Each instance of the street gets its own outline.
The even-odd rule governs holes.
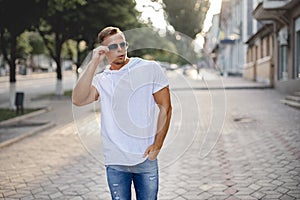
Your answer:
[[[55,93],[56,73],[52,72],[54,73],[45,73],[22,76],[24,75],[18,75],[16,79],[17,79],[16,84],[16,91],[21,91],[25,93],[25,101],[27,101],[31,98],[35,98],[39,95],[53,93]],[[9,77],[5,76],[6,77],[0,77],[0,105],[9,103]],[[75,76],[74,72],[70,71],[64,71],[63,74],[63,86],[65,90],[69,90],[73,88],[73,85],[75,80]]]
[[[280,103],[284,96],[273,89],[262,89],[258,88],[248,89],[234,88],[227,90],[222,89],[222,85],[234,83],[215,78],[212,82],[186,77],[177,72],[167,72],[170,82],[173,111],[170,129],[163,148],[159,154],[160,176],[159,200],[164,200],[241,199],[300,199],[300,111]],[[110,196],[106,181],[105,168],[102,163],[101,141],[99,135],[99,116],[96,103],[87,108],[70,107],[70,100],[61,100],[60,104],[64,109],[62,115],[53,115],[57,120],[74,116],[74,121],[66,123],[25,139],[12,145],[0,149],[0,199],[100,199],[109,200]],[[243,86],[251,83],[239,80],[239,84]],[[82,117],[81,113],[86,113],[86,109],[91,113]],[[211,85],[215,89],[204,88]]]

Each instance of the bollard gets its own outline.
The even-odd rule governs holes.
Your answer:
[[[24,112],[23,101],[24,103],[24,92],[16,92],[15,103],[16,109],[16,113],[19,114],[21,112],[22,115]]]

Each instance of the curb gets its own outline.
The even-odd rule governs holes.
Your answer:
[[[191,88],[185,87],[172,88],[170,89],[174,91],[195,90],[261,90],[270,89],[274,89],[273,87],[269,86],[232,86],[218,87],[212,86],[214,87],[189,87]]]
[[[55,126],[55,123],[51,122],[49,123],[44,125],[36,129],[23,134],[18,137],[13,138],[9,140],[5,141],[1,143],[0,144],[0,148],[3,148],[13,144],[26,138],[34,135],[38,133],[39,132],[45,131],[45,130]]]
[[[29,118],[36,116],[49,111],[53,109],[51,107],[47,107],[45,108],[44,108],[40,110],[39,110],[26,114],[16,117],[0,122],[0,126],[3,125],[5,125],[16,122]]]

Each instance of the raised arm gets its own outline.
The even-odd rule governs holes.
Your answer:
[[[109,51],[107,47],[105,46],[99,46],[93,50],[93,53],[92,58],[85,70],[80,77],[76,84],[75,88],[73,89],[72,96],[72,102],[74,105],[81,106],[91,103],[99,98],[99,94],[95,87],[93,85],[92,87],[92,82],[97,66],[102,62],[105,57],[105,53]]]
[[[167,87],[166,87],[153,94],[155,101],[158,106],[160,111],[159,111],[157,123],[157,130],[154,143],[147,148],[145,152],[144,156],[148,156],[150,160],[152,160],[156,159],[156,158],[159,153],[160,149],[161,149],[166,136],[169,128],[171,116],[172,114],[172,108],[171,104],[169,88]]]

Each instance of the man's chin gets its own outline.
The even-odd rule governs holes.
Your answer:
[[[113,64],[116,65],[121,65],[125,64],[125,61],[114,61]]]
[[[126,63],[126,59],[124,58],[118,58],[112,62],[114,63],[112,64],[118,65],[122,65]]]

